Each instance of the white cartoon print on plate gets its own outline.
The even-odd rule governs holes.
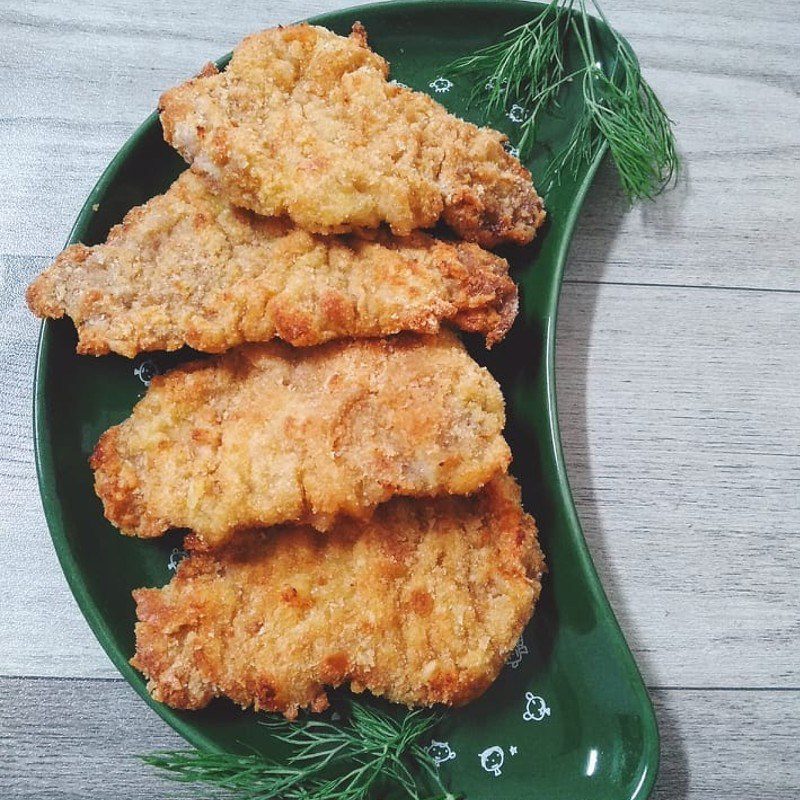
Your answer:
[[[513,104],[508,112],[506,116],[514,123],[519,123],[523,122],[527,115],[526,109],[522,106],[517,104]]]
[[[520,151],[518,147],[513,146],[510,142],[504,142],[503,146],[507,153],[508,153],[513,157],[519,159],[520,155]]]
[[[492,746],[478,754],[482,768],[486,771],[491,773],[496,777],[501,775],[501,769],[503,765],[505,756],[503,748],[499,746]]]
[[[134,369],[134,373],[141,381],[144,385],[149,386],[152,378],[161,373],[161,371],[156,363],[150,359],[145,359],[138,364]]]
[[[174,548],[170,554],[167,566],[169,571],[175,571],[177,567],[180,562],[187,554],[187,552],[179,548]]]
[[[456,752],[452,750],[449,743],[435,740],[432,740],[430,744],[426,749],[427,753],[433,760],[437,767],[441,764],[456,758]]]
[[[389,81],[389,83],[402,88],[409,89],[410,87],[406,84],[395,79],[393,79]]]
[[[525,695],[526,701],[526,709],[522,716],[525,721],[540,721],[551,714],[551,710],[547,705],[545,700],[541,697],[527,691]]]
[[[437,93],[442,93],[447,92],[455,85],[450,80],[440,76],[433,81],[429,83],[429,87]]]
[[[517,669],[520,665],[524,657],[529,651],[521,635],[515,646],[513,651],[507,659],[506,663],[513,669]]]
[[[490,91],[494,89],[496,84],[496,78],[492,77],[485,83],[485,90]],[[508,84],[508,79],[503,79],[500,85],[504,87]]]

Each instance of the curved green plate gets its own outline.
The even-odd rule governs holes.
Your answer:
[[[657,728],[646,690],[595,573],[571,498],[559,440],[554,381],[555,322],[561,277],[576,217],[600,158],[581,174],[547,194],[549,221],[533,247],[508,253],[522,294],[522,310],[509,338],[489,354],[476,347],[474,353],[501,382],[508,406],[508,434],[515,457],[513,469],[523,485],[526,506],[537,518],[550,570],[539,607],[521,645],[486,696],[464,709],[450,712],[434,738],[447,742],[455,755],[440,768],[453,789],[471,800],[526,797],[621,800],[646,797],[656,777],[659,750]],[[276,758],[282,752],[253,715],[220,700],[203,712],[178,713],[150,700],[141,677],[126,663],[133,651],[134,607],[129,593],[134,587],[160,585],[169,579],[168,561],[180,538],[144,541],[121,536],[104,520],[87,460],[101,432],[124,419],[145,388],[139,377],[143,359],[77,357],[75,351],[76,333],[68,320],[43,325],[35,380],[35,431],[38,474],[45,512],[60,561],[84,616],[114,663],[138,692],[170,725],[197,747],[224,750],[253,746]],[[455,113],[481,121],[464,103],[470,87],[439,73],[443,64],[494,40],[504,31],[529,19],[541,6],[528,2],[406,2],[364,6],[318,17],[313,21],[345,34],[355,19],[365,22],[374,48],[389,59],[395,79],[432,94]],[[74,225],[69,242],[99,243],[129,208],[164,190],[185,165],[162,140],[157,115],[150,116],[105,170]],[[557,116],[546,121],[545,140],[531,166],[536,176],[569,130],[576,106],[569,98]],[[184,352],[147,358],[162,369],[192,354]],[[614,53],[607,30],[597,27],[604,59]],[[509,118],[495,121],[514,139],[518,126]]]

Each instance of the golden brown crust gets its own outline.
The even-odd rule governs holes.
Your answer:
[[[504,241],[524,244],[531,241],[544,219],[543,203],[532,186],[530,173],[502,147],[507,138],[496,131],[459,120],[426,95],[389,83],[387,62],[369,49],[363,28],[358,23],[349,39],[321,28],[305,24],[268,30],[246,38],[237,48],[225,72],[196,78],[163,94],[159,105],[166,140],[178,149],[195,170],[211,178],[231,202],[265,215],[288,215],[303,228],[320,233],[338,233],[388,224],[397,236],[433,225],[441,217],[465,239],[490,248]]]
[[[490,374],[471,359],[455,336],[442,334],[435,337],[403,335],[389,339],[353,340],[300,350],[278,343],[244,346],[219,357],[186,365],[156,378],[128,420],[103,434],[92,457],[96,491],[102,500],[107,518],[129,535],[156,536],[170,527],[188,527],[210,542],[223,541],[239,529],[301,520],[324,530],[337,514],[363,516],[394,495],[429,496],[444,492],[462,494],[473,492],[510,463],[510,451],[502,436],[504,405],[500,389]]]
[[[300,709],[323,710],[327,705],[325,687],[349,683],[355,691],[367,690],[408,706],[461,705],[477,697],[493,682],[529,619],[540,592],[544,564],[533,520],[521,510],[518,487],[510,476],[500,475],[472,498],[441,497],[427,500],[395,499],[379,508],[370,522],[340,521],[325,537],[303,526],[246,532],[219,549],[205,549],[189,537],[190,553],[166,588],[137,590],[136,654],[130,662],[145,674],[152,697],[176,708],[200,709],[214,697],[225,696],[244,707],[281,712],[292,719]]]
[[[436,334],[442,322],[484,335],[489,346],[502,339],[516,316],[517,293],[505,260],[472,244],[441,241],[419,232],[402,239],[381,232],[368,239],[355,236],[327,237],[309,234],[287,220],[268,219],[234,208],[213,193],[203,178],[187,171],[162,195],[129,212],[121,224],[112,229],[106,243],[91,248],[73,244],[28,288],[27,301],[32,311],[42,317],[71,316],[78,331],[78,352],[95,355],[116,352],[129,357],[148,350],[174,350],[186,345],[205,352],[220,352],[242,343],[281,338],[297,346],[314,345],[337,338],[383,336],[406,330]]]

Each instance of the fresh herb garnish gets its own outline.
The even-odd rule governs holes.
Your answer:
[[[455,800],[442,784],[433,760],[420,743],[420,738],[440,720],[437,716],[420,710],[409,712],[397,720],[384,713],[358,703],[352,703],[348,718],[336,724],[319,719],[308,718],[300,722],[291,723],[282,719],[263,723],[276,738],[295,749],[281,764],[272,762],[259,755],[212,754],[194,750],[161,752],[142,757],[145,762],[166,772],[169,779],[186,783],[200,783],[226,791],[229,797],[241,800],[365,800],[389,790],[416,800]]]
[[[550,164],[544,179],[545,189],[559,181],[565,172],[575,175],[581,166],[594,158],[606,142],[617,168],[624,191],[631,202],[643,198],[652,198],[665,188],[677,173],[679,160],[670,120],[653,90],[642,75],[638,63],[628,47],[610,25],[596,0],[590,0],[613,37],[616,45],[614,58],[604,65],[596,58],[593,32],[588,17],[586,0],[551,0],[547,7],[527,23],[507,32],[501,41],[455,61],[448,68],[452,73],[472,76],[477,81],[471,100],[483,97],[488,118],[516,103],[526,109],[527,116],[521,125],[522,134],[518,146],[522,157],[528,156],[537,140],[541,115],[547,109],[558,104],[567,83],[580,80],[582,100],[581,112],[567,143]],[[575,39],[580,55],[580,66],[567,73],[566,54],[570,39]]]

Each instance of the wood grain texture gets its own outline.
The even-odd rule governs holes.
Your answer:
[[[779,798],[800,794],[796,749],[800,711],[800,590],[796,575],[800,546],[800,116],[800,1],[754,6],[741,0],[605,0],[604,8],[632,44],[675,121],[687,169],[677,189],[628,213],[611,168],[605,166],[592,189],[575,238],[561,301],[557,354],[559,411],[570,478],[595,562],[656,702],[663,738],[663,765],[658,798]],[[43,520],[34,473],[30,410],[37,322],[23,309],[23,287],[59,250],[84,198],[113,154],[153,107],[160,92],[226,51],[247,32],[335,8],[334,0],[240,0],[236,4],[199,6],[187,0],[78,2],[5,0],[0,9],[0,183],[0,377],[0,576],[0,675],[13,676],[0,682],[0,748],[13,754],[0,771],[0,797],[173,797],[130,754],[178,742],[117,676],[80,615],[62,576]]]
[[[144,704],[123,680],[0,679],[0,748],[4,754],[4,763],[0,773],[0,795],[4,798],[39,800],[86,800],[139,800],[144,797],[169,798],[197,797],[197,792],[172,784],[138,761],[135,756],[163,749],[180,749],[186,744]]]
[[[797,0],[758,10],[744,2],[673,2],[666,8],[656,0],[610,0],[606,9],[634,46],[675,121],[687,169],[676,191],[623,215],[624,204],[612,176],[599,183],[587,208],[585,234],[574,246],[572,262],[574,279],[595,280],[598,255],[607,263],[609,281],[717,285],[800,289],[798,205],[800,178],[800,101],[796,66],[800,53],[800,4]],[[90,3],[6,0],[0,13],[4,50],[0,63],[2,86],[11,86],[0,121],[0,148],[10,156],[0,163],[0,178],[6,188],[0,206],[0,253],[52,256],[61,246],[65,233],[103,166],[156,103],[160,92],[231,48],[245,33],[336,7],[334,2],[238,2],[234,6],[200,6],[187,0]],[[42,197],[49,198],[49,212],[32,227],[29,216],[17,210],[35,208]]]
[[[17,800],[84,800],[137,800],[149,796],[168,800],[204,796],[199,791],[169,782],[136,760],[135,754],[185,747],[185,743],[147,708],[124,680],[0,679],[0,745],[5,755],[0,777],[0,796]],[[776,757],[776,753],[789,754],[800,735],[800,718],[787,716],[787,709],[798,702],[800,692],[737,690],[656,690],[651,692],[661,730],[663,750],[659,780],[652,800],[756,800],[786,800],[800,793],[800,765],[796,759]],[[723,736],[733,718],[739,721],[736,735]]]
[[[661,686],[800,686],[800,587],[792,566],[800,562],[800,448],[797,441],[800,428],[800,293],[571,283],[564,286],[559,317],[557,371],[559,414],[568,472],[586,534],[605,586],[649,683]]]
[[[605,586],[649,684],[660,686],[800,686],[799,584],[792,566],[800,556],[800,459],[796,433],[800,428],[800,328],[800,293],[577,283],[567,281],[563,288],[559,321],[557,386],[564,448],[571,482],[586,533]],[[116,672],[89,634],[66,589],[42,519],[33,470],[29,405],[35,324],[24,311],[20,298],[26,278],[19,272],[14,287],[10,330],[20,337],[8,344],[7,385],[14,393],[0,420],[8,418],[7,482],[17,497],[0,508],[0,553],[13,590],[6,599],[0,631],[0,674],[112,677]],[[33,625],[40,635],[26,635]]]

